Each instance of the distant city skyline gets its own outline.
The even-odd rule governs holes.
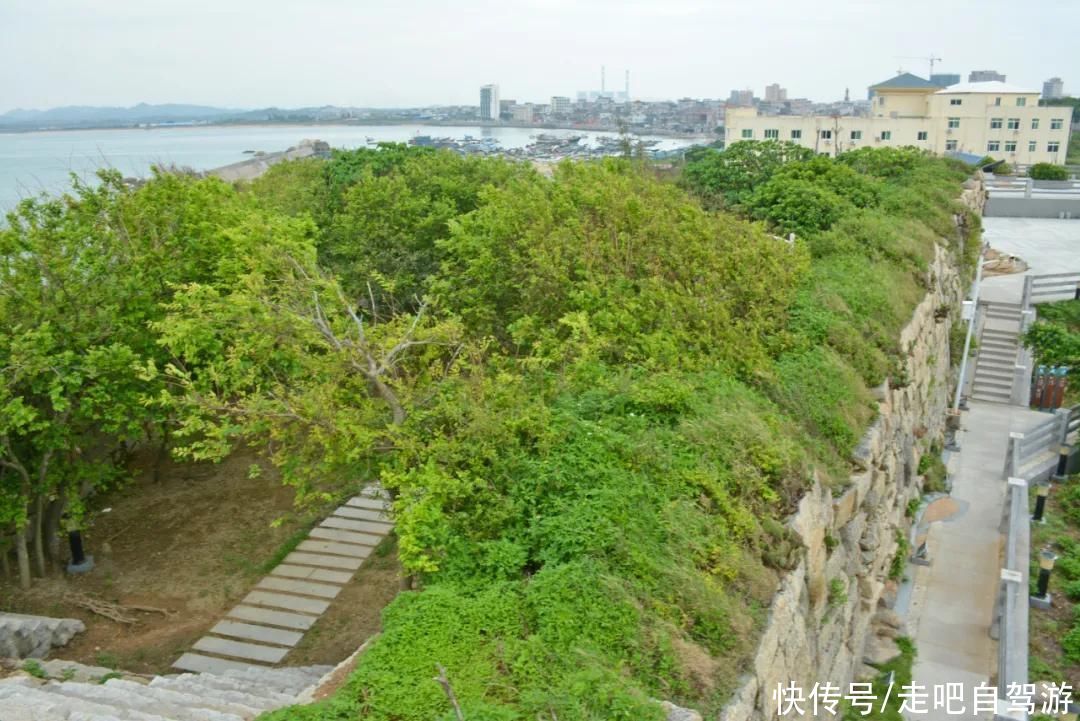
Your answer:
[[[631,94],[634,99],[727,98],[732,88],[751,88],[761,97],[767,84],[778,83],[793,97],[828,101],[842,98],[846,87],[861,97],[866,87],[903,69],[927,78],[930,64],[918,58],[939,55],[934,72],[966,74],[991,67],[1007,75],[1010,83],[1038,90],[1049,77],[1062,77],[1067,89],[1080,79],[1080,57],[1073,49],[1071,28],[1080,25],[1080,5],[1070,0],[1037,0],[1025,8],[1025,17],[1053,17],[1053,22],[1015,22],[1015,4],[1004,0],[958,0],[948,3],[912,0],[902,6],[838,0],[823,8],[796,0],[762,0],[752,5],[683,0],[662,2],[603,0],[512,0],[495,6],[476,0],[447,4],[424,0],[384,1],[315,0],[302,4],[257,0],[192,0],[181,4],[159,0],[115,0],[94,6],[75,0],[8,0],[0,10],[0,111],[73,105],[129,106],[138,103],[188,103],[240,108],[337,105],[379,108],[477,104],[480,85],[499,84],[500,96],[535,103],[597,89],[602,64],[609,69],[609,87],[622,90],[624,69],[631,69]],[[1008,26],[1008,42],[986,43]]]

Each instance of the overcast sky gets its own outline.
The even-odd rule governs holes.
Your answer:
[[[1061,75],[1068,91],[1080,92],[1080,0],[502,0],[497,2],[409,0],[0,0],[0,111],[78,104],[97,105],[178,102],[237,107],[324,105],[393,106],[478,103],[478,86],[498,82],[503,98],[540,102],[600,86],[600,65],[607,65],[608,89],[622,89],[624,68],[631,70],[631,93],[635,98],[726,97],[733,88],[751,88],[761,96],[767,83],[778,82],[794,97],[837,100],[849,86],[853,97],[865,97],[866,86],[889,77],[901,68],[927,76],[927,61],[896,57],[940,55],[939,73],[991,68],[1007,74],[1009,82],[1038,89],[1047,77]]]

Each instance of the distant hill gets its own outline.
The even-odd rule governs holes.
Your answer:
[[[43,110],[14,109],[0,115],[0,130],[67,129],[200,122],[295,122],[341,120],[363,117],[368,113],[365,109],[331,106],[291,109],[271,108],[244,110],[185,104],[140,104],[129,107],[67,106]]]
[[[236,110],[206,106],[179,104],[140,104],[130,107],[65,106],[45,110],[32,110],[16,109],[0,115],[0,127],[88,127],[112,124],[132,124],[207,120],[237,114]]]

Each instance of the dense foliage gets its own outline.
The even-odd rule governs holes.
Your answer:
[[[81,448],[106,447],[165,426],[179,456],[219,459],[244,442],[266,447],[302,503],[377,476],[393,494],[399,556],[414,585],[385,610],[383,629],[340,692],[318,705],[279,712],[278,718],[436,719],[452,713],[434,674],[441,663],[470,719],[659,719],[658,697],[714,711],[726,698],[750,655],[778,573],[798,565],[802,542],[782,522],[813,479],[844,483],[852,451],[876,409],[869,389],[887,377],[904,384],[907,360],[896,339],[928,283],[928,263],[940,247],[969,259],[978,239],[958,239],[953,218],[962,170],[911,150],[866,150],[833,161],[780,145],[748,143],[698,154],[685,167],[683,189],[630,160],[558,165],[549,179],[527,165],[391,146],[280,165],[247,187],[169,175],[132,190],[112,181],[61,200],[25,204],[3,236],[8,264],[23,267],[25,293],[9,304],[38,303],[29,293],[57,241],[90,239],[100,254],[71,254],[73,273],[95,306],[85,315],[64,291],[44,305],[41,320],[4,340],[9,368],[40,369],[5,379],[4,431],[31,465],[54,444],[71,447],[51,426],[79,431]],[[47,384],[54,361],[40,362],[30,352],[96,364],[56,390]],[[24,522],[30,497],[4,477],[9,522]],[[70,407],[99,423],[83,429],[55,416]],[[43,341],[54,315],[74,327]]]
[[[1038,364],[1076,369],[1080,369],[1080,300],[1068,300],[1038,306],[1038,319],[1026,333],[1024,337],[1025,344],[1033,349]]]
[[[1029,168],[1028,174],[1032,179],[1041,180],[1061,181],[1068,180],[1070,175],[1068,171],[1065,167],[1056,165],[1049,163],[1036,163]]]

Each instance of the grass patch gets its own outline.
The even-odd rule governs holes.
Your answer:
[[[903,700],[898,692],[912,684],[912,672],[916,651],[913,641],[906,637],[900,637],[895,640],[901,652],[898,657],[879,667],[879,673],[873,681],[873,691],[876,702],[869,713],[863,714],[864,708],[852,705],[848,700],[844,703],[842,717],[843,721],[903,721],[904,717],[900,710]],[[880,700],[889,699],[883,708]]]
[[[827,602],[830,607],[843,606],[848,600],[848,593],[847,582],[841,578],[835,578],[830,580],[828,590]]]
[[[890,564],[888,577],[892,580],[897,581],[902,579],[906,570],[910,548],[910,543],[906,534],[905,535],[899,528],[896,532],[897,550]]]
[[[28,659],[23,662],[21,667],[23,671],[36,678],[43,679],[48,679],[49,675],[37,660],[32,659]]]
[[[1032,586],[1037,582],[1039,552],[1048,547],[1058,556],[1050,581],[1053,606],[1047,611],[1033,611],[1030,618],[1031,630],[1029,636],[1029,672],[1031,681],[1050,680],[1080,685],[1080,476],[1073,476],[1052,488],[1044,517],[1047,523],[1032,525],[1032,553],[1030,575]]]
[[[934,442],[925,454],[920,457],[917,472],[924,477],[924,484],[923,489],[924,493],[943,493],[947,491],[947,469],[941,457],[941,448]]]

